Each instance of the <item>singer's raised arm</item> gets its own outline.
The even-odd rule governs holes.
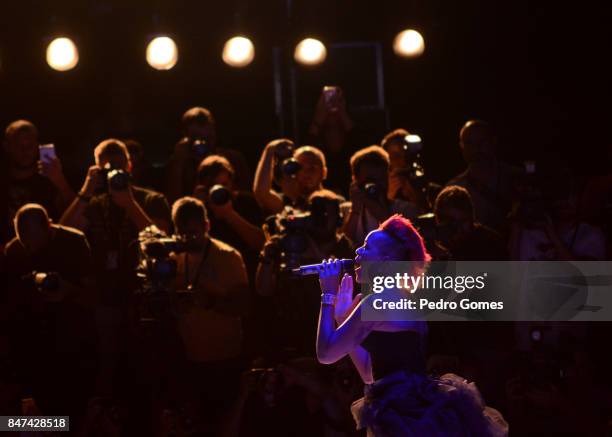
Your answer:
[[[316,349],[318,358],[321,363],[328,364],[334,363],[355,350],[373,329],[377,322],[361,321],[361,302],[337,329],[335,325],[335,298],[333,303],[322,298],[320,310]],[[321,287],[323,294],[337,296],[339,288],[339,277],[341,270],[341,262],[337,260],[322,263],[318,268]]]

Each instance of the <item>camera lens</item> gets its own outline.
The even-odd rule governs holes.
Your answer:
[[[199,157],[203,157],[208,154],[208,148],[207,143],[205,140],[201,139],[196,139],[192,141],[192,148],[195,154]]]
[[[366,183],[363,187],[363,189],[368,196],[374,198],[378,197],[380,190],[377,184],[375,183]]]
[[[127,189],[129,185],[129,174],[122,170],[118,169],[116,170],[112,170],[107,174],[108,185],[112,191],[123,191]]]
[[[34,281],[37,288],[41,291],[57,291],[59,288],[59,278],[57,274],[53,273],[36,273],[34,276]]]
[[[282,169],[283,173],[288,176],[293,176],[297,174],[300,170],[301,166],[299,162],[293,158],[289,158],[284,161],[283,160]]]
[[[214,204],[219,206],[227,204],[231,198],[231,194],[230,190],[226,187],[222,185],[217,184],[212,187],[209,192],[210,201]]]

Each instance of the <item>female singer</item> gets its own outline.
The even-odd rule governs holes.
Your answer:
[[[340,279],[341,268],[339,262],[329,259],[318,269],[322,294],[317,341],[317,355],[320,362],[326,364],[334,363],[348,354],[366,385],[365,396],[354,403],[351,409],[359,429],[367,427],[369,436],[507,436],[509,426],[498,411],[485,406],[475,385],[454,374],[447,374],[438,379],[425,374],[424,348],[427,329],[425,321],[366,321],[361,318],[363,305],[370,305],[371,295],[364,298],[359,294],[352,300],[353,278],[346,274]],[[357,283],[362,281],[361,264],[368,261],[409,261],[416,275],[425,269],[430,259],[421,237],[408,219],[395,215],[386,220],[378,229],[369,233],[361,247],[356,250],[355,275]],[[404,293],[402,289],[392,289],[376,295],[377,299],[396,299]]]

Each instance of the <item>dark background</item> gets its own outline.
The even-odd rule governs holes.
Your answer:
[[[272,47],[285,47],[291,54],[296,43],[306,35],[315,35],[328,44],[358,41],[381,42],[383,49],[386,106],[391,128],[404,127],[422,135],[426,149],[425,158],[432,178],[443,182],[458,172],[463,165],[457,145],[458,128],[469,118],[485,118],[497,128],[504,157],[516,164],[529,157],[544,161],[566,156],[580,174],[600,172],[611,137],[607,124],[610,91],[608,62],[610,33],[606,14],[588,5],[539,2],[500,2],[487,0],[449,1],[292,0],[292,16],[287,16],[287,1],[219,1],[71,0],[59,2],[26,0],[0,3],[0,123],[3,127],[16,118],[28,118],[40,127],[42,142],[54,142],[65,165],[78,181],[92,159],[91,152],[97,141],[110,136],[130,136],[142,141],[154,162],[164,162],[177,139],[180,115],[193,104],[209,107],[217,117],[220,144],[242,150],[250,161],[252,171],[264,143],[281,134],[274,109]],[[157,32],[166,32],[175,39],[179,50],[179,63],[171,71],[155,71],[147,65],[143,54],[148,40]],[[62,73],[51,70],[45,62],[45,48],[53,36],[70,36],[78,46],[80,59],[76,69]],[[248,68],[234,69],[224,64],[220,56],[225,41],[238,32],[244,32],[255,44],[256,58]],[[425,38],[426,54],[415,60],[400,59],[393,54],[392,41],[397,32],[409,27],[419,30]],[[317,95],[305,95],[300,87],[300,124],[307,126]],[[342,84],[337,77],[328,77],[297,67],[300,77],[311,75],[315,85]],[[382,137],[384,130],[369,132],[374,139]]]

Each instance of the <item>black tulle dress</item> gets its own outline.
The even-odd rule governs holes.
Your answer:
[[[354,402],[351,409],[358,429],[367,428],[369,436],[383,437],[416,436],[446,437],[451,436],[463,437],[508,436],[508,424],[498,411],[485,405],[479,392],[475,385],[454,374],[447,374],[439,378],[426,375],[422,338],[421,334],[415,331],[400,331],[394,332],[372,331],[362,343],[362,347],[369,352],[375,383],[365,386],[365,396]]]

